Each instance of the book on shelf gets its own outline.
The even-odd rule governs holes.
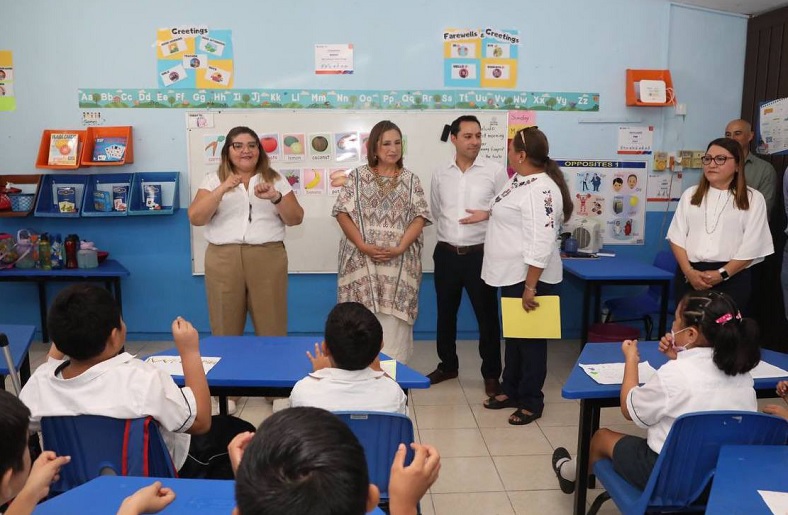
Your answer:
[[[126,137],[104,137],[95,139],[92,160],[95,162],[118,162],[123,160],[125,154],[127,142]]]
[[[79,138],[78,134],[72,133],[54,133],[50,135],[50,144],[48,160],[48,165],[59,166],[74,166],[78,163],[79,143]]]

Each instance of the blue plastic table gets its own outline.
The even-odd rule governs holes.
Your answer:
[[[774,491],[788,493],[788,446],[771,446],[753,445],[751,446],[722,446],[719,456],[706,511],[706,515],[768,515],[772,513],[758,492],[758,490]]]
[[[620,342],[613,343],[589,343],[584,347],[562,389],[562,398],[580,400],[580,408],[578,432],[577,471],[588,470],[590,441],[593,434],[599,427],[600,408],[621,406],[619,397],[621,385],[606,385],[598,384],[580,368],[578,364],[594,364],[624,362]],[[668,360],[658,349],[658,342],[639,342],[638,347],[641,361],[648,361],[656,370]],[[575,494],[574,514],[581,515],[586,513],[587,488],[591,483],[587,474],[578,473]],[[775,387],[779,381],[788,379],[788,376],[779,378],[755,379],[756,394],[760,398],[776,397]],[[769,350],[762,349],[762,360],[788,371],[788,355]]]
[[[23,385],[30,376],[30,371],[29,350],[32,343],[35,330],[35,326],[23,325],[16,325],[0,324],[0,333],[5,333],[8,339],[13,362],[13,366],[20,375],[20,379]],[[0,376],[10,375],[11,372],[4,359],[0,358]]]
[[[313,352],[315,343],[323,340],[319,337],[268,337],[246,336],[210,336],[200,341],[200,355],[207,357],[220,357],[221,359],[207,374],[208,385],[212,394],[220,397],[220,409],[226,409],[226,397],[231,396],[269,396],[276,397],[289,396],[294,384],[313,370],[306,354],[307,350]],[[427,377],[401,363],[397,363],[396,382],[406,391],[411,388],[422,389],[429,388],[430,382]],[[177,349],[170,349],[154,355],[177,355]],[[182,386],[184,381],[182,376],[172,376],[176,383]],[[386,356],[381,354],[381,359],[390,359]]]
[[[619,286],[624,285],[661,285],[661,297],[659,327],[659,335],[665,335],[670,287],[674,274],[652,265],[621,257],[599,257],[601,258],[562,259],[563,268],[566,272],[584,281],[583,306],[581,321],[581,343],[588,342],[589,312],[592,293],[594,297],[593,313],[595,318],[600,314],[601,301],[601,288],[605,285]]]
[[[84,269],[63,269],[57,270],[23,269],[16,268],[0,270],[0,282],[35,282],[38,286],[39,305],[41,322],[42,339],[45,343],[49,341],[48,333],[46,325],[47,309],[46,282],[104,282],[108,290],[113,288],[115,299],[122,310],[121,278],[130,276],[129,271],[115,260],[107,260],[96,268]]]
[[[34,511],[34,515],[62,515],[69,514],[92,515],[104,515],[116,513],[123,500],[140,488],[147,486],[158,480],[166,487],[172,488],[176,495],[175,500],[160,513],[164,515],[230,515],[235,505],[234,492],[235,482],[227,480],[185,479],[111,476],[102,476],[40,504]],[[383,513],[379,508],[371,513],[378,514]]]

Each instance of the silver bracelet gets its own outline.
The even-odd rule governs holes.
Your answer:
[[[529,291],[531,291],[535,294],[537,293],[537,289],[529,286],[530,285],[524,284],[524,288]]]

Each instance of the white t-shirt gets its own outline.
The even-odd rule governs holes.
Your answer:
[[[741,210],[736,207],[734,197],[729,190],[720,190],[710,187],[700,206],[691,205],[691,198],[698,186],[694,186],[685,191],[681,197],[667,234],[667,238],[672,243],[684,249],[690,262],[727,262],[731,260],[753,260],[751,265],[761,262],[765,256],[772,254],[774,250],[772,239],[768,224],[765,202],[762,194],[748,186],[749,202],[749,210]]]
[[[408,414],[407,399],[402,389],[396,382],[381,371],[375,371],[370,368],[354,371],[335,368],[324,368],[312,373],[296,383],[291,392],[290,403],[292,407],[304,406],[321,408],[330,411],[378,411]]]
[[[259,244],[283,241],[285,236],[285,226],[278,214],[277,207],[269,200],[258,198],[254,193],[254,188],[260,181],[260,177],[256,174],[250,180],[248,189],[242,184],[225,193],[214,215],[204,227],[204,237],[208,242],[216,245],[229,244]],[[207,174],[200,189],[212,191],[221,185],[217,172]],[[280,175],[274,184],[275,189],[285,196],[293,190],[288,181]]]
[[[538,173],[524,177],[515,175],[507,182],[503,190],[494,198],[485,240],[485,250],[481,277],[488,285],[498,287],[516,284],[525,280],[528,265],[544,268],[540,280],[551,285],[561,282],[563,275],[558,238],[563,216],[563,199],[559,187],[546,173]]]
[[[502,190],[508,178],[505,169],[500,164],[479,156],[465,172],[461,172],[454,159],[450,163],[437,169],[432,176],[430,201],[432,214],[437,230],[437,240],[457,246],[468,246],[484,243],[488,222],[484,221],[472,224],[460,224],[459,220],[470,215],[465,209],[488,210],[496,193]]]
[[[177,470],[182,467],[187,457],[191,436],[185,433],[192,425],[196,416],[196,400],[190,388],[177,386],[169,374],[126,353],[111,358],[95,365],[76,377],[64,380],[56,371],[67,361],[49,358],[47,362],[37,368],[20,393],[20,399],[31,411],[30,431],[39,431],[41,417],[56,416],[94,415],[122,419],[129,419],[151,416],[159,423],[162,435]]]
[[[758,409],[753,379],[749,373],[732,376],[727,375],[713,363],[713,349],[708,347],[698,347],[678,353],[677,359],[669,361],[657,370],[656,374],[645,384],[632,389],[629,393],[626,400],[628,410],[633,422],[639,427],[647,429],[647,443],[654,452],[659,453],[676,418],[686,413],[723,410],[754,411]]]

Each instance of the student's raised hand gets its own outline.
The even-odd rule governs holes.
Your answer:
[[[331,362],[329,358],[325,352],[325,342],[321,343],[315,343],[315,352],[314,356],[308,351],[306,351],[307,356],[313,368],[313,371],[317,371],[324,368],[331,368],[332,366]]]
[[[659,340],[659,351],[663,353],[669,359],[673,360],[677,358],[677,353],[674,347],[671,333],[667,333]]]
[[[48,495],[50,486],[59,479],[60,468],[69,463],[71,459],[70,455],[58,457],[53,451],[44,451],[35,461],[31,467],[30,473],[19,497],[26,497],[33,500],[36,503]]]
[[[247,431],[237,434],[228,445],[228,454],[233,472],[234,476],[237,471],[239,465],[243,457],[244,452],[247,446],[254,437],[255,433]]]
[[[117,515],[130,515],[149,514],[158,513],[175,500],[175,494],[173,490],[169,488],[163,487],[161,481],[157,481],[146,487],[141,488],[123,501]]]
[[[433,446],[410,443],[415,454],[412,462],[408,467],[404,466],[407,450],[405,444],[400,444],[394,458],[391,470],[389,485],[390,505],[392,515],[396,513],[415,513],[416,505],[426,492],[438,478],[440,469],[440,455]]]
[[[764,413],[775,415],[783,418],[788,420],[788,407],[774,404],[769,404],[764,407],[763,410]]]
[[[172,322],[172,333],[176,347],[180,353],[191,351],[195,351],[199,352],[199,335],[197,331],[192,325],[191,323],[179,316]]]
[[[623,341],[622,346],[622,351],[625,357],[625,361],[629,361],[640,362],[638,347],[637,346],[637,339],[634,340],[627,340]]]

